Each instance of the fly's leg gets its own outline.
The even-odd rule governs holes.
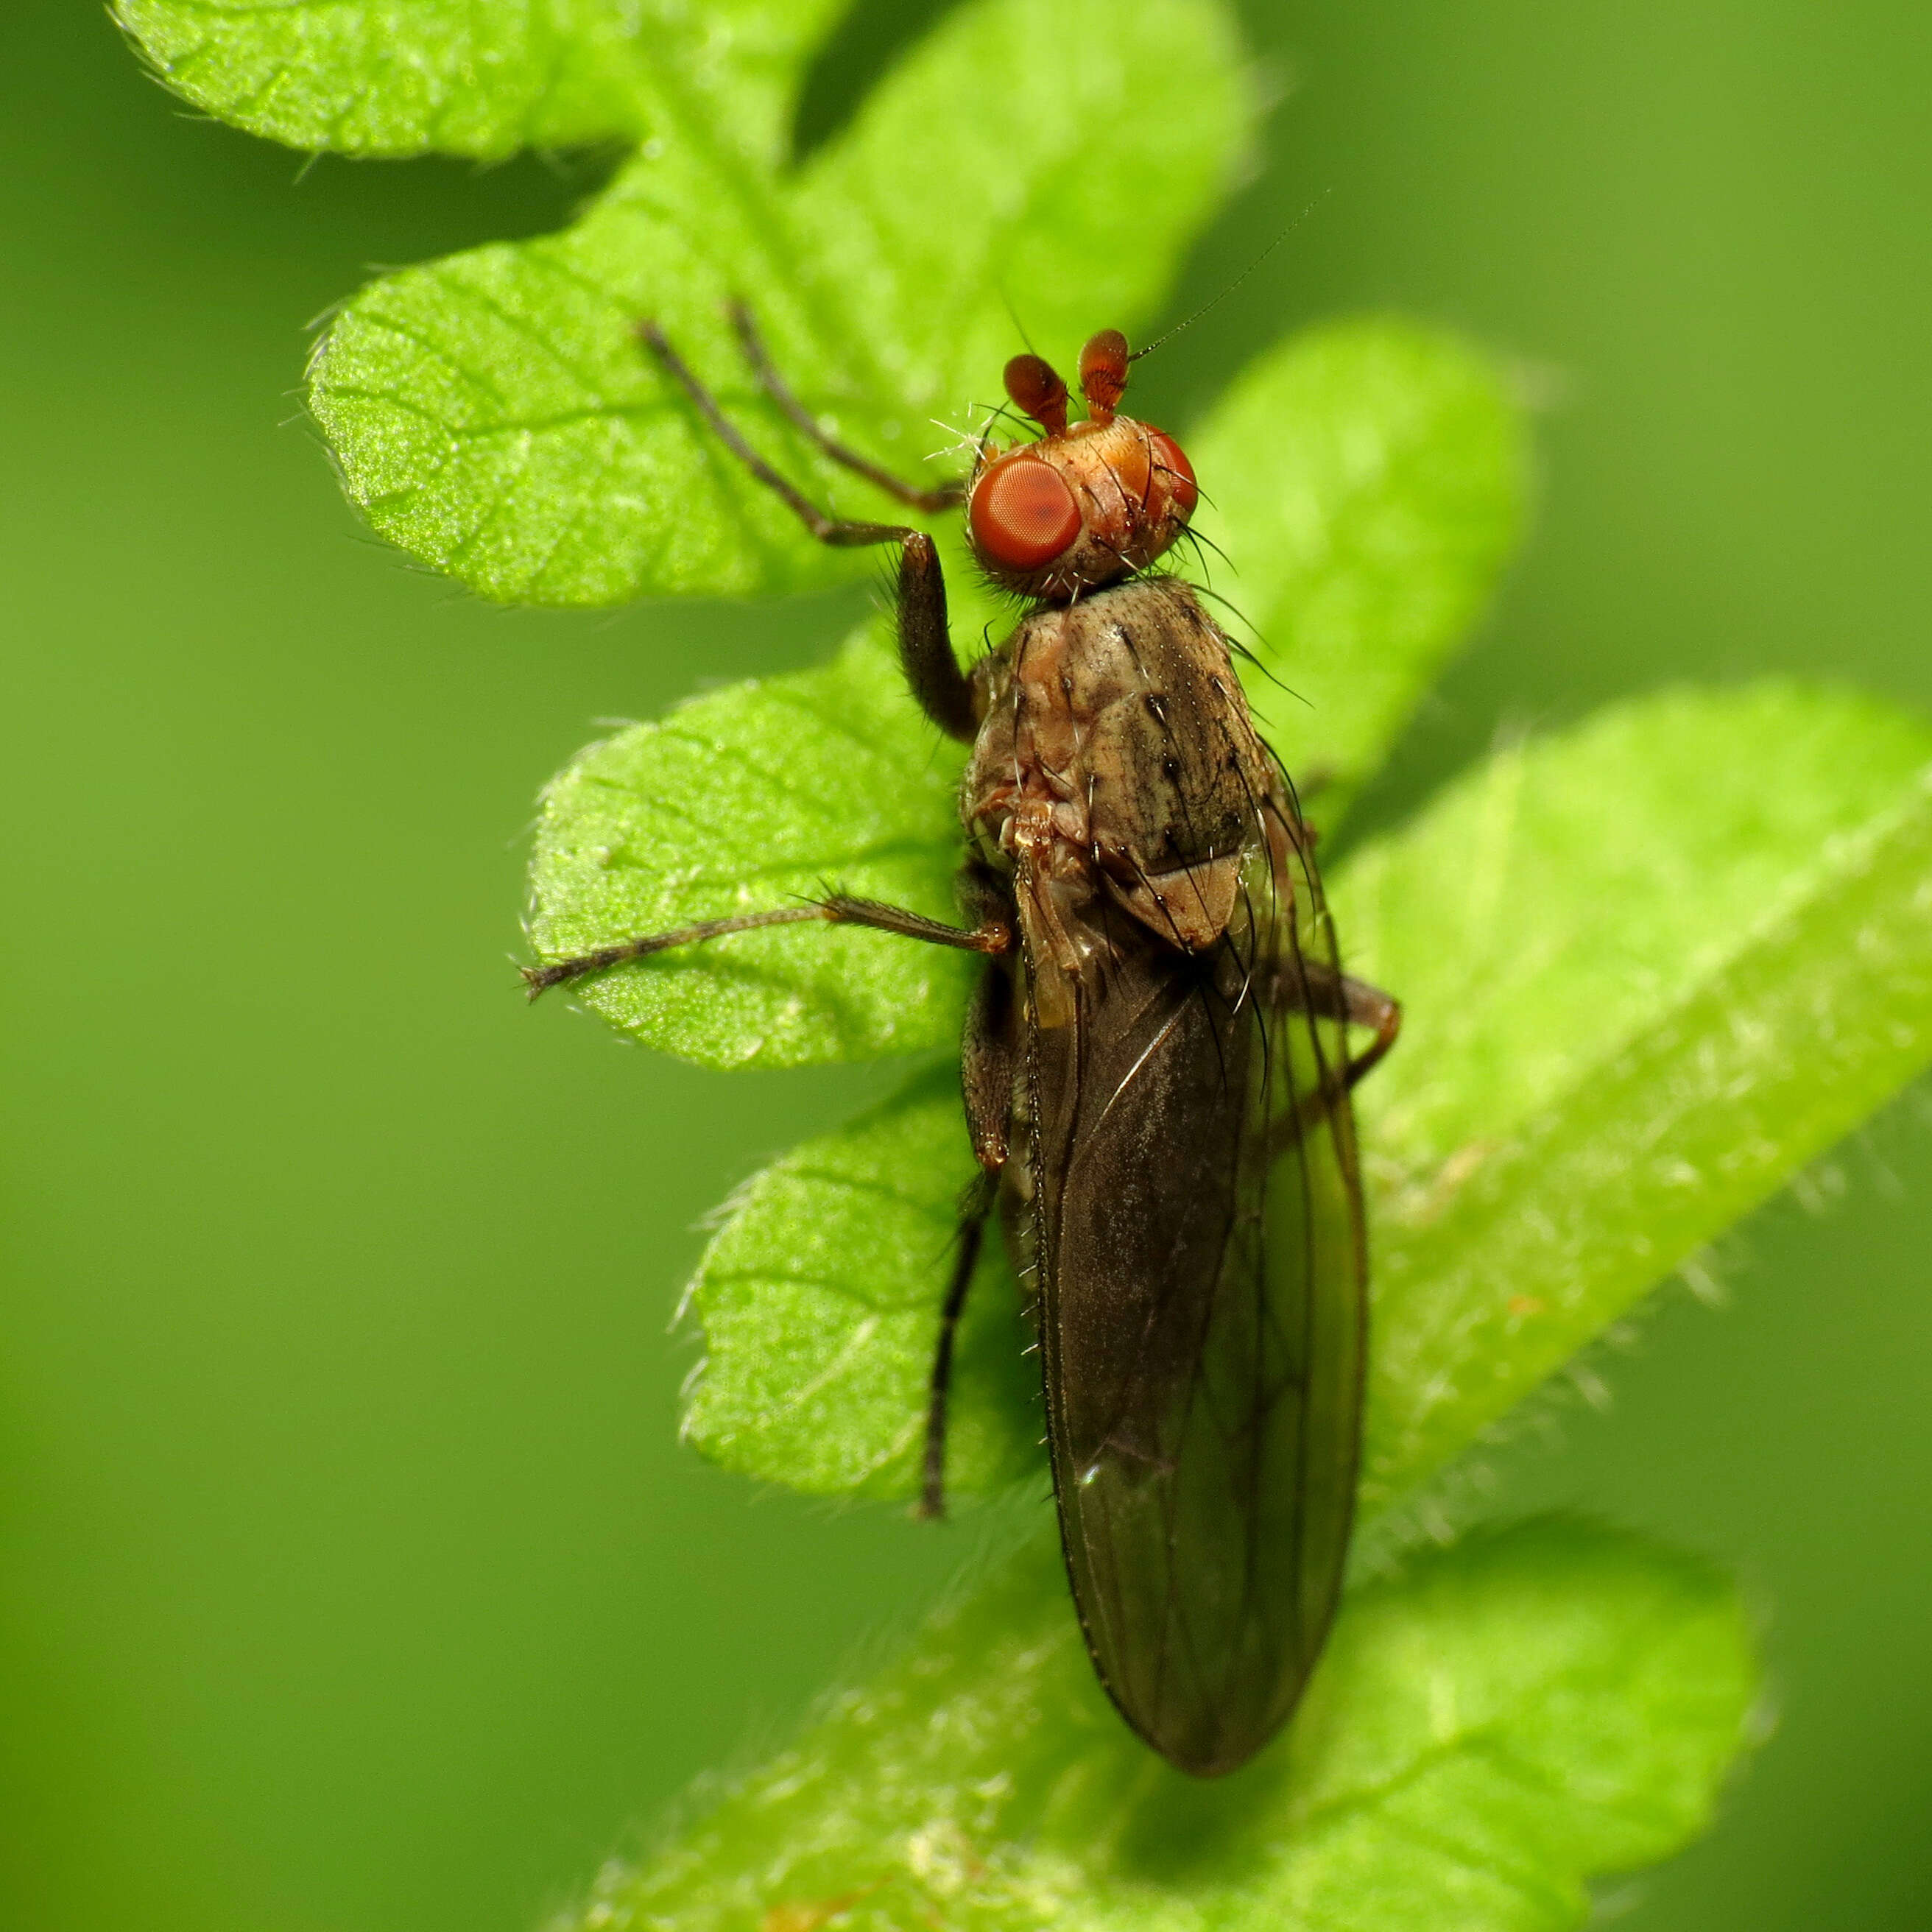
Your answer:
[[[1011,923],[989,920],[973,929],[952,926],[902,908],[834,894],[821,901],[787,908],[726,917],[624,940],[565,961],[520,969],[531,999],[553,986],[584,978],[666,950],[765,927],[816,921],[871,928],[933,944],[992,955],[1010,952],[1016,942]]]
[[[925,490],[904,481],[831,437],[800,401],[777,370],[758,330],[748,307],[742,299],[734,299],[729,313],[742,349],[758,382],[778,406],[828,458],[861,476],[897,500],[924,513],[933,513],[959,506],[965,499],[964,485],[957,482]]]
[[[1401,1005],[1391,994],[1320,962],[1304,959],[1294,975],[1290,1004],[1316,1017],[1374,1029],[1376,1037],[1360,1053],[1346,1061],[1340,1077],[1343,1090],[1352,1088],[1385,1057],[1399,1036],[1402,1018]]]
[[[930,536],[907,526],[841,520],[829,516],[758,454],[723,412],[715,398],[691,370],[654,320],[640,323],[637,334],[670,376],[682,386],[713,431],[759,482],[774,491],[818,540],[833,547],[856,548],[897,542],[902,548],[896,602],[901,659],[912,693],[926,713],[943,731],[962,742],[972,742],[977,730],[970,681],[959,669],[949,640],[944,584],[935,546]]]
[[[905,540],[917,534],[908,526],[840,520],[828,516],[754,450],[673,346],[655,320],[640,322],[636,333],[668,372],[685,390],[713,431],[758,480],[782,498],[816,539],[834,547],[860,547]]]
[[[1305,770],[1291,786],[1299,815],[1310,803],[1333,788],[1336,775],[1332,766],[1318,765]]]
[[[954,1268],[943,1306],[929,1386],[920,1516],[934,1519],[943,1515],[946,1414],[956,1331],[970,1285],[1000,1172],[1007,1159],[1016,1069],[1013,987],[1010,970],[1003,958],[989,956],[968,1009],[962,1042],[962,1088],[974,1152],[981,1172],[962,1200]],[[990,873],[972,866],[961,877],[962,906],[980,929],[1010,929],[1013,913],[1010,892]]]
[[[944,584],[936,548],[931,536],[917,532],[908,536],[902,548],[896,602],[898,647],[902,670],[915,700],[928,718],[951,738],[970,745],[976,740],[979,727],[970,680],[961,671],[950,644]]]
[[[988,956],[986,970],[969,1010],[962,1045],[962,1078],[975,1156],[982,1171],[962,1204],[953,1270],[944,1301],[931,1378],[919,1514],[931,1518],[943,1515],[946,1420],[956,1335],[982,1243],[985,1227],[1006,1155],[1014,1069],[1010,976],[1001,961],[1016,946],[1015,916],[1010,896],[991,874],[974,868],[962,876],[960,900],[973,926],[952,926],[906,909],[841,895],[796,907],[727,917],[628,940],[573,958],[521,970],[530,995],[672,948],[770,926],[812,922],[856,925]]]
[[[974,1156],[983,1169],[994,1173],[1003,1167],[1008,1156],[1016,1060],[1012,1032],[1013,988],[1010,974],[998,960],[990,958],[969,1006],[962,1038],[962,1085]]]
[[[931,1374],[918,1516],[934,1520],[944,1515],[944,1471],[947,1410],[956,1333],[982,1248],[986,1225],[994,1199],[998,1184],[994,1171],[982,1170],[962,1199],[952,1276],[941,1310],[938,1335]]]
[[[969,1004],[962,1032],[961,1060],[962,1090],[974,1156],[983,1171],[997,1174],[1007,1159],[1016,1066],[1016,1022],[1012,971],[1000,956],[990,956]],[[1010,886],[976,861],[962,870],[958,887],[960,906],[972,930],[1013,933],[1018,917]]]
[[[1346,1060],[1342,1071],[1342,1090],[1350,1090],[1377,1066],[1396,1043],[1401,1026],[1402,1009],[1394,996],[1318,961],[1301,958],[1298,952],[1290,984],[1282,988],[1291,995],[1288,1003],[1319,1018],[1374,1029],[1376,1037],[1360,1054]],[[1311,856],[1320,838],[1318,828],[1300,814],[1300,803],[1331,782],[1329,772],[1318,768],[1293,798],[1292,809],[1280,820],[1307,867],[1310,885],[1318,896],[1319,886],[1314,880]]]
[[[1342,1097],[1386,1056],[1399,1036],[1402,1016],[1401,1005],[1394,997],[1372,986],[1322,964],[1304,961],[1296,977],[1294,1006],[1317,1018],[1375,1028],[1376,1037],[1361,1053],[1345,1061],[1338,1078],[1331,1072],[1325,1074],[1316,1090],[1307,1094],[1274,1126],[1267,1156],[1271,1162],[1328,1117]]]
[[[1344,1069],[1344,1084],[1351,1089],[1380,1062],[1397,1041],[1402,1021],[1402,1006],[1392,995],[1365,982],[1342,974],[1336,983],[1340,1017],[1350,1024],[1374,1028],[1376,1037],[1360,1054],[1348,1060]]]

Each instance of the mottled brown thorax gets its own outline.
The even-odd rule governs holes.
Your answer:
[[[1036,610],[975,674],[984,718],[964,784],[962,814],[980,852],[997,868],[1012,874],[1028,935],[1076,974],[1102,939],[1108,913],[1116,907],[1178,950],[1193,953],[1210,946],[1227,928],[1247,854],[1264,840],[1281,782],[1252,727],[1223,634],[1202,610],[1190,586],[1156,577],[1106,589],[1069,606]]]

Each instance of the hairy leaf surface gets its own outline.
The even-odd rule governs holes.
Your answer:
[[[936,1329],[934,1286],[949,1274],[957,1230],[957,1198],[933,1177],[970,1178],[962,1144],[956,1068],[941,1064],[840,1133],[806,1143],[760,1173],[739,1194],[731,1216],[706,1252],[695,1298],[710,1356],[726,1369],[698,1377],[685,1416],[685,1434],[717,1462],[814,1493],[908,1494],[919,1463]],[[966,1492],[1041,1472],[1038,1379],[1019,1304],[995,1237],[983,1250],[976,1291],[956,1339],[954,1376],[964,1397],[954,1412],[946,1448],[950,1480]],[[853,1427],[855,1411],[884,1426]]]
[[[1774,684],[1726,694],[1681,690],[1617,707],[1564,737],[1499,753],[1438,801],[1412,829],[1358,856],[1334,892],[1352,966],[1400,990],[1409,1016],[1401,1048],[1359,1096],[1379,1208],[1366,1493],[1391,1496],[1446,1460],[1669,1272],[1839,1139],[1932,1060],[1932,732],[1877,702],[1850,694]]]
[[[495,0],[487,8],[451,0],[118,0],[116,16],[166,83],[211,114],[258,134],[298,147],[373,157],[436,152],[494,158],[525,147],[548,147],[646,134],[665,103],[698,106],[725,138],[775,162],[800,66],[846,6],[846,0],[711,0],[700,10],[668,0]]]
[[[866,1686],[833,1698],[823,1720],[640,1868],[609,1867],[576,1923],[587,1928],[813,1924],[814,1909],[858,1932],[1142,1928],[1180,1932],[1332,1925],[1358,1932],[1558,1932],[1588,1917],[1586,1877],[1664,1856],[1707,1821],[1723,1772],[1742,1742],[1754,1681],[1749,1630],[1730,1588],[1703,1568],[1614,1532],[1548,1521],[1474,1537],[1354,1596],[1344,1609],[1301,1715],[1288,1736],[1240,1774],[1204,1786],[1167,1768],[1124,1731],[1093,1681],[1049,1548],[1036,1544],[987,1588],[933,1621],[902,1660]]]

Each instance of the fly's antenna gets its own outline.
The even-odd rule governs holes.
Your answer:
[[[1249,278],[1291,235],[1305,223],[1332,190],[1326,188],[1286,225],[1244,268],[1208,302],[1155,340],[1130,353],[1129,362],[1140,359],[1210,312]]]
[[[1028,352],[1035,355],[1038,352],[1026,328],[1003,284],[995,284],[1003,306]]]

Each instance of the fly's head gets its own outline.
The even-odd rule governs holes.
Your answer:
[[[1042,428],[1041,439],[1001,451],[986,446],[970,486],[968,508],[968,532],[978,562],[994,581],[1027,598],[1062,604],[1142,570],[1167,550],[1186,528],[1198,496],[1192,470],[1176,442],[1162,430],[1117,413],[1131,359],[1125,337],[1112,329],[1093,336],[1082,352],[1078,374],[1088,417],[1069,426],[1067,386],[1045,360],[1031,353],[1014,357],[1004,369],[1005,388],[1013,404]]]

